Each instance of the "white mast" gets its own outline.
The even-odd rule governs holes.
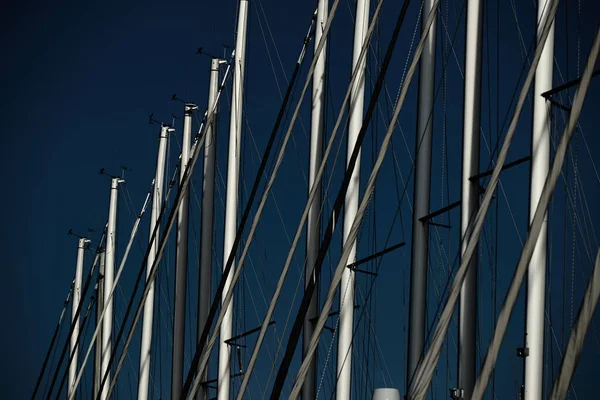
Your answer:
[[[147,278],[155,259],[157,250],[160,231],[158,231],[153,240],[151,241],[162,206],[164,177],[168,136],[169,132],[174,130],[166,125],[162,125],[159,137],[159,142],[154,184],[149,232],[150,238],[150,249],[147,261]],[[151,285],[148,294],[148,300],[144,306],[140,360],[138,387],[138,400],[145,400],[148,398],[151,354],[152,334],[154,305],[154,280],[145,283]]]
[[[310,148],[309,159],[309,194],[314,184],[322,156],[322,145],[324,128],[326,45],[325,44],[316,62],[313,75]],[[317,258],[320,245],[320,226],[319,221],[321,206],[321,189],[318,185],[315,197],[308,214],[306,248],[305,286],[308,285]],[[308,348],[313,330],[314,320],[318,315],[318,295],[314,295],[309,306],[303,325],[303,358]],[[316,399],[316,387],[317,357],[315,356],[312,361],[303,387],[302,395],[303,399]],[[322,36],[324,26],[328,17],[328,0],[318,0],[317,17],[315,28],[315,53]]]
[[[239,9],[234,65],[228,155],[227,186],[225,217],[224,246],[223,267],[226,264],[231,252],[236,235],[237,223],[237,209],[242,121],[242,104],[245,58],[248,0],[240,0]],[[232,303],[228,305],[220,330],[220,338],[218,372],[218,389],[217,400],[229,400],[230,378],[230,361],[231,357],[230,346],[226,342],[232,335]],[[230,287],[235,265],[234,261],[222,293],[227,293]]]
[[[176,266],[175,273],[173,339],[171,394],[171,399],[179,399],[183,383],[185,324],[186,288],[188,256],[188,235],[189,213],[189,202],[190,192],[189,187],[182,194],[183,198],[178,213],[176,240]],[[181,159],[180,164],[180,185],[183,180],[190,157],[191,142],[192,112],[198,108],[193,104],[185,104]]]
[[[335,397],[339,400],[350,400],[351,386],[352,339],[353,329],[354,295],[354,271],[347,267],[343,272],[340,285],[340,303],[337,372],[338,379]],[[363,121],[366,56],[358,66],[361,50],[364,44],[369,23],[369,0],[357,0],[352,65],[352,71],[357,70],[357,79],[352,90],[350,100],[349,123],[347,147],[347,165],[350,161]],[[360,182],[360,154],[359,154],[345,197],[343,229],[343,239],[345,244],[358,209]],[[354,263],[356,254],[356,243],[354,243],[348,259],[347,264]]]
[[[110,378],[109,363],[112,351],[111,342],[113,311],[113,297],[109,297],[113,285],[114,277],[114,271],[116,256],[116,231],[117,213],[118,191],[119,184],[125,181],[118,178],[111,178],[111,185],[107,232],[106,240],[105,261],[104,288],[104,305],[106,310],[102,328],[102,351],[101,382],[105,374],[108,376],[100,394],[100,400],[106,400],[108,389],[110,386]]]
[[[481,118],[481,54],[483,5],[480,0],[469,0],[467,6],[467,23],[465,61],[465,96],[463,112],[463,134],[462,169],[460,223],[461,247],[461,253],[465,252],[471,231],[467,230],[470,220],[476,216],[479,203],[479,181],[470,181],[471,177],[479,173],[479,129]],[[477,328],[477,270],[478,266],[477,249],[471,258],[469,269],[461,287],[458,330],[458,386],[464,400],[470,400],[475,384],[476,349],[475,344]]]
[[[96,294],[97,298],[96,309],[96,326],[102,323],[99,317],[102,315],[104,302],[104,287],[103,282],[105,271],[105,249],[99,249],[99,264],[97,290]],[[102,377],[101,374],[102,352],[102,333],[99,329],[95,342],[94,376],[93,397],[97,398],[98,393]]]
[[[529,265],[527,283],[527,314],[526,323],[525,346],[528,350],[525,359],[525,400],[541,399],[542,393],[544,328],[545,277],[547,249],[547,223],[545,218]],[[549,169],[550,145],[550,102],[540,95],[552,88],[554,37],[554,25],[552,25],[543,49],[535,74],[533,124],[531,158],[530,209],[530,224],[533,219]],[[545,21],[550,8],[551,0],[538,0],[537,27],[538,39],[542,28],[539,21]]]
[[[207,126],[204,150],[203,179],[203,184],[201,218],[201,238],[198,304],[197,341],[199,342],[209,313],[211,302],[212,256],[214,213],[215,158],[216,152],[215,134],[216,132],[217,110],[216,106],[219,82],[219,64],[223,61],[218,58],[213,58],[211,62],[209,89],[208,110],[209,114],[214,108],[215,115],[211,125]],[[202,385],[198,391],[197,400],[207,400],[207,387]],[[207,380],[207,371],[205,371],[201,379],[202,383]]]
[[[482,23],[483,5],[481,0],[468,0],[467,8],[464,97],[461,199],[461,254],[465,252],[470,233],[467,229],[470,221],[476,213],[478,206],[479,186],[478,181],[471,181],[470,178],[479,172],[479,134],[480,125]],[[461,289],[459,316],[458,377],[458,387],[462,394],[462,399],[470,400],[475,381],[476,357],[477,293],[477,272],[478,266],[477,249],[470,260],[469,268]]]
[[[428,223],[420,220],[430,213],[431,153],[434,97],[435,49],[436,24],[434,20],[428,32],[424,29],[433,5],[434,0],[424,0],[424,5],[421,22],[422,30],[421,35],[427,35],[424,48],[420,58],[419,71],[417,125],[415,161],[416,165],[414,183],[413,222],[411,257],[410,299],[407,379],[407,389],[409,386],[424,349],[427,281],[428,251]]]
[[[71,322],[74,326],[70,342],[70,354],[72,354],[72,360],[69,367],[68,382],[68,396],[70,397],[75,389],[74,387],[74,383],[77,371],[78,359],[77,340],[79,336],[80,327],[79,326],[79,316],[75,318],[77,310],[81,301],[81,293],[85,245],[90,241],[85,238],[80,238],[78,242],[78,246],[75,277],[73,288],[72,307],[72,315]]]

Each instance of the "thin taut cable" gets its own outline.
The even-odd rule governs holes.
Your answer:
[[[66,298],[64,302],[64,305],[62,310],[56,327],[53,334],[52,338],[42,365],[42,367],[37,379],[36,383],[31,399],[34,400],[44,375],[46,367],[53,349],[65,314],[66,314],[66,310],[71,298],[74,282],[72,281]]]

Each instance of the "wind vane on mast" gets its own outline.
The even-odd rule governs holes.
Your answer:
[[[199,47],[197,50],[196,54],[199,55],[206,55],[211,57],[212,58],[222,58],[217,56],[216,56],[203,50],[203,47]],[[229,46],[223,45],[226,47],[228,47]]]

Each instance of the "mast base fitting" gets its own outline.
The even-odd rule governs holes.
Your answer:
[[[450,398],[455,400],[459,400],[464,399],[464,390],[459,388],[452,388],[449,390],[450,394]]]
[[[517,348],[517,356],[521,358],[524,358],[529,356],[529,348],[527,347],[520,347],[522,348]]]

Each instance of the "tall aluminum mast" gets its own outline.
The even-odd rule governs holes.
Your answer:
[[[408,388],[424,349],[427,281],[428,251],[428,223],[419,220],[429,214],[430,198],[432,136],[434,95],[435,57],[435,32],[436,23],[433,22],[428,32],[424,31],[425,25],[433,6],[434,0],[424,0],[424,7],[421,20],[422,28],[421,36],[427,35],[424,48],[420,59],[419,72],[417,126],[415,160],[416,165],[414,182],[413,223],[411,257],[410,299],[408,351],[407,384]]]
[[[96,307],[96,327],[103,322],[99,318],[102,314],[104,306],[104,287],[103,282],[105,271],[105,249],[98,249],[99,253],[99,264],[97,290],[96,294],[97,298]],[[93,391],[93,398],[97,398],[102,378],[101,372],[102,352],[102,332],[99,330],[95,342],[94,374]]]
[[[214,57],[211,62],[209,89],[208,112],[215,110],[215,114],[212,125],[207,127],[204,149],[203,178],[203,184],[201,218],[201,238],[198,304],[197,341],[199,341],[209,313],[211,302],[212,246],[213,238],[215,166],[216,144],[215,140],[216,128],[216,106],[218,90],[219,66],[222,60]],[[197,400],[208,400],[207,386],[202,385],[198,392]],[[207,380],[206,370],[202,378],[203,382]]]
[[[322,158],[322,145],[324,128],[325,90],[326,43],[320,54],[314,68],[312,90],[311,131],[309,161],[309,194],[315,182],[316,177]],[[321,206],[321,189],[319,184],[315,197],[308,214],[306,246],[305,287],[308,286],[317,257],[320,245],[320,225],[319,221]],[[313,331],[314,320],[318,315],[318,295],[313,295],[303,324],[303,358],[308,347]],[[315,356],[311,363],[309,371],[303,386],[302,395],[304,399],[312,399],[316,398],[317,357]],[[315,25],[315,53],[322,36],[324,26],[328,16],[328,0],[318,0],[317,19]]]
[[[186,289],[188,257],[188,236],[189,214],[189,202],[190,192],[189,187],[182,193],[183,199],[178,214],[176,237],[176,259],[174,299],[173,342],[172,367],[171,392],[171,398],[176,399],[180,397],[183,381],[183,370],[184,356]],[[192,112],[198,108],[193,104],[185,104],[181,159],[180,164],[180,182],[182,182],[190,157],[192,118]]]
[[[471,232],[468,228],[470,220],[476,215],[478,207],[479,187],[478,181],[469,180],[479,172],[480,152],[479,142],[480,132],[481,88],[481,71],[482,25],[483,5],[481,0],[468,0],[467,8],[464,96],[461,195],[461,254],[464,253]],[[470,260],[469,268],[461,289],[459,313],[458,379],[458,386],[464,400],[470,400],[475,382],[476,358],[477,295],[477,274],[478,264],[477,249]]]
[[[545,217],[529,266],[527,280],[527,309],[525,347],[528,351],[525,358],[525,400],[541,399],[542,394],[544,326],[545,279],[547,250],[547,221]],[[554,37],[554,25],[552,25],[542,51],[541,57],[536,68],[534,90],[534,105],[531,160],[530,206],[530,224],[533,219],[549,169],[550,145],[550,102],[540,95],[552,88]],[[551,0],[538,0],[537,24],[538,40],[541,33],[542,26],[540,21],[545,21],[551,5]]]
[[[162,207],[163,195],[163,191],[168,135],[173,129],[166,125],[162,125],[159,136],[159,141],[152,202],[150,225],[149,229],[150,241],[150,250],[147,261],[147,278],[155,259],[160,236],[158,231],[153,240],[151,240]],[[148,283],[150,287],[148,295],[148,300],[144,306],[142,333],[138,387],[138,400],[144,400],[148,399],[151,355],[152,334],[154,305],[154,279]]]
[[[350,400],[351,386],[351,370],[354,300],[354,271],[347,267],[343,272],[340,284],[340,304],[338,350],[337,355],[337,381],[336,396],[338,400]],[[358,64],[362,48],[364,44],[369,23],[369,0],[357,0],[353,48],[352,71],[357,70],[358,77],[351,91],[347,148],[347,164],[349,164],[363,121],[366,57]],[[360,183],[360,153],[359,155],[345,196],[343,230],[343,240],[345,245],[358,208]],[[356,255],[356,242],[355,242],[349,256],[347,264],[354,263]]]
[[[225,217],[224,248],[223,267],[230,256],[236,234],[237,224],[238,187],[241,143],[243,91],[248,4],[248,0],[240,0],[234,63],[232,97],[228,154],[227,187]],[[230,347],[226,340],[232,337],[232,324],[233,320],[232,313],[232,302],[227,308],[226,313],[221,326],[220,333],[217,400],[229,400],[230,372],[230,366],[231,354]],[[226,279],[223,293],[227,293],[231,284],[235,263],[232,263],[232,267]]]
[[[106,400],[108,391],[110,384],[110,377],[109,364],[112,352],[111,341],[113,313],[113,297],[109,298],[114,280],[114,273],[116,257],[116,226],[117,218],[118,188],[120,183],[125,181],[119,178],[111,178],[111,185],[107,232],[106,238],[105,261],[104,288],[104,306],[106,310],[103,322],[102,331],[102,352],[101,381],[106,374],[108,376],[100,394],[100,400]]]
[[[79,315],[75,318],[77,310],[81,302],[81,294],[85,245],[90,241],[85,238],[79,238],[77,256],[75,278],[73,287],[72,306],[72,315],[71,322],[74,326],[70,342],[70,354],[72,354],[72,360],[69,367],[68,382],[68,396],[70,396],[75,389],[74,387],[74,383],[77,371],[78,361],[78,357],[77,340],[78,342],[80,328],[79,323]]]

